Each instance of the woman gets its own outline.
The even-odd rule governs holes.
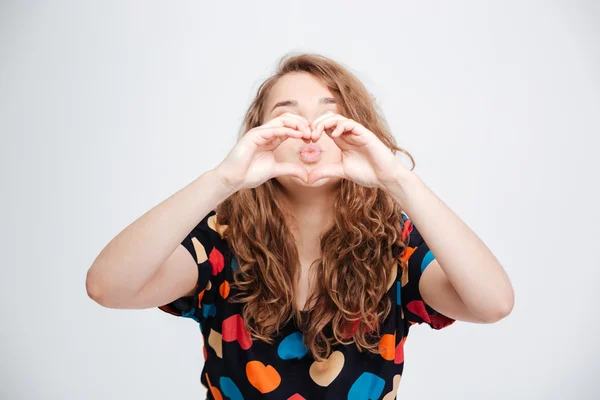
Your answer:
[[[87,286],[91,297],[103,306],[115,308],[147,308],[157,306],[166,312],[198,322],[204,339],[204,367],[200,378],[210,399],[395,399],[404,366],[403,348],[411,325],[425,323],[435,330],[447,327],[457,320],[490,324],[508,315],[513,305],[513,289],[501,265],[474,233],[406,167],[394,156],[399,148],[365,87],[346,67],[315,53],[283,57],[275,75],[263,82],[247,113],[237,142],[224,161],[135,221],[108,244],[88,271]]]

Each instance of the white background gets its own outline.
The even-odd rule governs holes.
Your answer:
[[[598,324],[599,161],[600,66],[599,3],[592,1],[441,1],[416,4],[406,1],[239,1],[235,2],[147,1],[1,1],[0,9],[1,255],[1,399],[162,399],[205,398],[199,379],[203,362],[201,334],[193,320],[174,317],[159,310],[114,310],[101,307],[86,296],[85,273],[104,246],[129,223],[221,161],[233,145],[243,115],[259,83],[270,74],[278,58],[290,51],[318,52],[344,64],[359,76],[378,100],[398,140],[416,159],[415,172],[474,230],[500,260],[513,282],[517,300],[511,316],[491,326],[460,322],[440,332],[423,325],[413,329],[406,346],[406,366],[399,391],[399,399],[591,399],[600,397]]]

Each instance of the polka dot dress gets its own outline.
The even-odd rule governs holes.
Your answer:
[[[303,343],[303,336],[293,320],[280,331],[273,344],[251,339],[241,317],[241,304],[228,302],[235,289],[230,287],[234,273],[238,268],[237,259],[222,236],[224,227],[216,225],[216,213],[213,209],[181,243],[192,254],[198,266],[198,280],[195,295],[182,297],[158,308],[173,315],[190,318],[198,324],[203,341],[204,366],[199,379],[206,389],[206,398],[222,400],[273,399],[300,400],[306,399],[391,400],[396,398],[404,366],[404,346],[411,325],[425,323],[437,331],[456,322],[436,311],[423,301],[418,288],[420,276],[434,257],[421,236],[408,217],[403,213],[403,239],[410,235],[409,244],[402,255],[408,262],[408,274],[403,274],[399,264],[387,285],[393,309],[381,326],[380,355],[365,351],[359,353],[354,344],[335,346],[327,360],[319,362],[314,360]]]

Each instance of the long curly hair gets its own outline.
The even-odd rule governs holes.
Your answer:
[[[401,205],[383,190],[359,185],[349,180],[342,179],[334,204],[334,222],[320,236],[321,257],[313,262],[310,269],[316,274],[315,287],[310,287],[307,305],[314,304],[309,310],[298,310],[294,300],[301,269],[297,247],[287,223],[285,209],[281,201],[282,185],[274,178],[255,188],[239,190],[216,207],[218,225],[228,225],[221,235],[229,242],[238,263],[232,286],[239,290],[229,301],[244,303],[242,317],[246,329],[252,338],[272,343],[274,334],[279,334],[281,328],[293,318],[303,332],[304,343],[315,359],[321,361],[330,355],[333,345],[355,343],[359,351],[367,350],[379,355],[379,325],[391,311],[391,300],[386,294],[391,281],[396,277],[398,265],[407,268],[401,255],[407,244],[402,238],[403,221]],[[397,150],[407,155],[415,167],[414,158],[406,151],[398,147],[385,119],[368,90],[348,68],[322,55],[308,53],[294,54],[288,53],[279,60],[275,73],[260,84],[255,97],[246,113],[239,133],[238,140],[249,130],[260,125],[267,97],[271,89],[281,77],[290,72],[303,71],[321,79],[331,91],[344,115],[357,121],[375,134],[395,155]]]

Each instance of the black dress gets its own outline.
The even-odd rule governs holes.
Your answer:
[[[227,242],[215,228],[216,213],[213,209],[181,243],[191,253],[198,265],[198,280],[195,295],[180,298],[159,308],[167,313],[192,319],[198,324],[203,338],[204,365],[201,374],[201,383],[206,387],[206,399],[282,399],[295,400],[308,399],[390,400],[395,399],[404,367],[404,346],[411,325],[425,323],[437,331],[455,322],[424,303],[418,288],[421,275],[434,257],[421,236],[408,217],[403,213],[403,238],[410,234],[409,244],[403,256],[408,262],[408,277],[404,276],[399,262],[396,275],[388,286],[388,294],[392,301],[392,309],[381,327],[380,355],[366,351],[358,352],[355,344],[335,346],[327,361],[316,362],[303,343],[302,333],[294,323],[287,324],[272,345],[250,338],[241,319],[241,304],[228,302],[233,273],[238,267],[237,260]]]

